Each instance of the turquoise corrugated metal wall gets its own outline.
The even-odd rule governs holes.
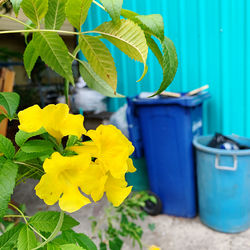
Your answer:
[[[206,84],[210,85],[211,100],[207,102],[204,109],[205,113],[205,133],[211,133],[218,131],[226,134],[233,133],[245,136],[250,136],[250,85],[248,84],[250,76],[250,49],[248,45],[250,41],[250,1],[245,0],[152,0],[124,0],[123,7],[137,12],[141,14],[148,14],[157,13],[162,14],[165,22],[165,29],[166,35],[172,39],[176,46],[179,62],[179,66],[177,74],[173,83],[168,89],[172,91],[187,91]],[[118,90],[120,93],[132,96],[142,91],[154,91],[158,88],[162,78],[161,69],[150,51],[148,59],[149,70],[146,76],[140,83],[135,83],[142,71],[142,66],[134,62],[113,47],[110,48],[114,56],[118,70]],[[85,29],[92,29],[103,22],[109,20],[108,15],[96,6],[93,6],[89,16],[85,25]],[[115,109],[124,101],[117,99],[111,102],[111,109]]]

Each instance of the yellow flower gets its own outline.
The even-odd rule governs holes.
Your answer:
[[[101,199],[105,191],[108,200],[115,206],[119,206],[125,199],[130,193],[132,189],[132,186],[128,187],[124,177],[121,179],[117,179],[111,176],[110,173],[107,173],[98,158],[94,163],[93,161],[86,171],[87,174],[82,178],[81,190],[88,195],[90,195],[95,202]]]
[[[86,204],[91,203],[89,199],[82,195],[79,189],[82,184],[82,180],[85,175],[88,174],[86,171],[89,167],[91,161],[91,157],[87,154],[83,154],[70,157],[65,157],[61,155],[57,152],[52,154],[51,158],[45,160],[43,166],[45,173],[42,177],[40,181],[35,188],[36,194],[39,198],[43,199],[47,205],[52,205],[59,201],[59,205],[61,209],[70,213],[75,211],[79,209]]]
[[[82,115],[77,115],[69,114],[69,107],[65,104],[59,104],[55,105],[51,104],[42,109],[37,105],[32,106],[18,113],[19,120],[20,122],[19,129],[29,133],[34,132],[38,130],[43,127],[49,134],[56,138],[59,143],[61,138],[68,135],[76,135],[79,139],[86,131],[83,126],[83,121],[84,119]]]
[[[161,250],[161,248],[157,246],[153,245],[149,247],[149,250]]]
[[[133,152],[134,148],[132,144],[115,126],[111,125],[101,125],[95,130],[90,130],[85,134],[93,140],[82,143],[82,146],[75,146],[70,149],[79,154],[86,152],[90,152],[91,156],[96,158],[102,163],[105,170],[107,172],[109,171],[112,176],[117,179],[123,178],[126,172],[130,171],[131,172],[135,171],[132,161],[129,157]]]

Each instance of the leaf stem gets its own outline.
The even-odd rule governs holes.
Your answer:
[[[13,162],[20,165],[22,165],[33,168],[34,169],[38,170],[42,173],[44,174],[44,171],[43,170],[39,168],[39,166],[34,165],[23,162],[15,161]]]
[[[23,218],[23,216],[21,215],[5,215],[4,218]],[[30,218],[32,217],[29,216],[24,216],[29,219]]]
[[[106,11],[106,9],[99,3],[97,1],[93,0],[93,3],[100,7],[102,9]]]
[[[23,212],[17,207],[14,205],[10,203],[8,203],[9,205],[19,212],[21,216],[24,220],[27,225],[38,235],[43,239],[46,241],[47,239],[41,234],[33,227],[29,224],[26,218],[28,218],[28,216],[25,216]]]
[[[21,24],[27,27],[28,28],[33,29],[31,26],[17,19],[7,15],[1,14],[0,13],[0,17],[8,18],[9,19],[16,22]]]
[[[54,230],[51,234],[45,241],[35,248],[31,249],[34,250],[39,249],[45,245],[49,242],[53,240],[56,237],[62,226],[64,218],[64,212],[61,210],[59,219],[57,224]]]

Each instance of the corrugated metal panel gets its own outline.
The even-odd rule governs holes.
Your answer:
[[[193,0],[135,0],[124,0],[124,8],[130,9],[141,14],[148,14],[157,13],[162,14],[165,22],[165,32],[174,42],[176,46],[179,62],[179,66],[177,74],[173,83],[168,89],[172,91],[187,91],[209,83],[212,96],[210,101],[205,105],[205,133],[211,133],[218,131],[228,134],[233,133],[250,136],[250,87],[248,83],[250,79],[250,50],[248,45],[250,41],[250,14],[250,2],[246,0],[211,0],[207,1]],[[148,59],[149,71],[145,78],[139,83],[135,83],[142,71],[142,66],[137,63],[133,62],[114,48],[112,48],[118,70],[118,91],[124,94],[131,96],[143,91],[155,91],[159,86],[162,78],[161,74],[161,70],[156,60],[150,51]],[[94,5],[86,25],[88,29],[92,29],[104,21],[109,20],[107,14]],[[122,100],[117,100],[112,103],[112,108],[114,109],[121,105]]]

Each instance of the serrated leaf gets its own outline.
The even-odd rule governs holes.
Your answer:
[[[154,14],[150,15],[141,15],[135,16],[133,20],[137,22],[142,29],[152,35],[153,35],[158,38],[162,41],[164,40],[164,24],[162,16],[159,14]]]
[[[123,52],[131,58],[140,62],[144,64],[144,71],[140,79],[146,74],[147,68],[146,62],[148,53],[148,48],[145,37],[144,33],[140,27],[136,24],[130,20],[122,19],[120,24],[115,24],[111,21],[112,22],[106,22],[97,27],[94,31],[101,34],[105,38],[113,44]]]
[[[12,4],[14,12],[16,16],[17,17],[19,13],[20,7],[22,0],[10,0],[10,1]]]
[[[32,39],[27,46],[24,52],[23,56],[23,60],[26,71],[30,79],[30,77],[31,73],[39,56],[39,55],[38,51],[34,45],[34,43]]]
[[[16,245],[18,237],[20,231],[25,225],[21,223],[18,224],[6,232],[2,235],[0,237],[0,248],[1,250],[5,250],[14,249],[15,244]]]
[[[81,27],[84,23],[88,14],[88,11],[91,5],[92,1],[93,0],[72,0],[74,1],[69,1],[67,2],[65,12],[66,10],[66,16],[68,20],[74,27],[80,31],[81,29]]]
[[[21,150],[26,153],[35,153],[44,151],[48,152],[49,151],[53,151],[53,147],[54,147],[53,143],[50,142],[45,140],[30,140],[21,146]]]
[[[87,250],[79,246],[72,244],[66,244],[64,245],[60,245],[60,248],[63,250]]]
[[[40,56],[43,61],[50,67],[60,75],[67,79],[69,82],[74,83],[74,81],[72,71],[72,62],[70,57],[68,53],[68,50],[65,44],[60,36],[56,33],[50,32],[52,33],[46,32],[40,32],[35,34],[34,35],[34,45],[38,50]]]
[[[16,164],[8,160],[7,160],[0,169],[0,218],[4,216],[6,211],[8,207],[8,203],[13,192],[15,185],[15,180],[17,175],[18,167]]]
[[[13,159],[13,158],[15,154],[15,148],[12,143],[9,139],[2,135],[0,135],[0,153],[3,153],[5,157],[9,159]]]
[[[164,41],[162,42],[163,54],[163,80],[160,86],[160,87],[155,94],[151,96],[154,96],[159,94],[163,91],[168,87],[173,80],[177,71],[178,63],[178,61],[175,47],[173,43],[169,38],[165,37]]]
[[[100,0],[100,1],[111,17],[114,22],[118,22],[120,21],[120,17],[123,1],[124,0]]]
[[[60,213],[58,212],[53,211],[50,211],[46,212],[39,212],[30,218],[29,223],[34,226],[37,230],[51,233],[55,228],[59,219]],[[67,214],[64,215],[64,220],[62,226],[61,231],[67,230],[80,224],[78,222]]]
[[[158,61],[161,66],[162,68],[163,66],[163,57],[162,53],[157,44],[154,40],[155,39],[152,39],[150,35],[146,35],[147,44],[148,46],[154,54]]]
[[[111,86],[114,91],[116,90],[117,84],[117,74],[115,64],[112,56],[105,44],[102,42],[96,37],[86,35],[82,35],[80,36],[79,37],[79,46],[88,62],[94,71],[105,81]]]
[[[61,242],[62,240],[62,239],[68,243],[71,243],[76,244],[84,248],[84,249],[91,250],[97,250],[97,248],[93,241],[86,235],[82,233],[77,233],[72,230],[67,230],[69,231],[64,231],[61,236]]]
[[[35,24],[38,25],[41,19],[46,15],[48,8],[48,0],[24,0],[21,2],[21,6],[25,15]]]
[[[20,97],[17,93],[11,92],[0,92],[0,106],[3,106],[7,112],[9,117],[12,119],[16,111],[19,104],[20,98]]]
[[[38,131],[30,133],[19,130],[16,134],[15,136],[15,140],[16,144],[20,147],[30,138],[35,136],[40,135],[46,132],[44,128],[39,129]]]
[[[79,66],[80,73],[82,77],[87,84],[91,89],[93,89],[106,96],[113,97],[125,97],[119,94],[114,94],[114,90],[102,79],[98,76],[87,62],[81,61],[80,62],[80,68]]]
[[[67,0],[49,0],[48,5],[48,11],[45,17],[45,25],[46,29],[48,29],[59,30],[63,24],[65,20],[66,17],[65,12],[65,7]]]
[[[19,250],[30,250],[36,247],[37,246],[37,242],[36,237],[33,231],[26,225],[26,226],[22,228],[19,234],[18,239],[17,245],[18,249]]]
[[[122,8],[121,14],[122,16],[131,20],[139,25],[143,30],[151,35],[153,35],[157,38],[162,41],[164,40],[164,24],[162,16],[159,14],[144,15],[140,15],[135,12],[129,10],[123,9]]]

